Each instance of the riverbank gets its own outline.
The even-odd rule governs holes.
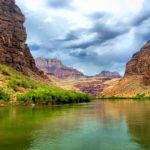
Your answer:
[[[123,97],[119,96],[113,96],[109,97],[105,96],[98,97],[97,99],[113,99],[111,100],[116,99],[131,99],[135,100],[133,99],[137,100],[141,100],[146,99],[144,100],[149,99],[150,101],[150,96],[146,96],[145,94],[138,94],[135,96],[129,97],[121,96]]]
[[[4,65],[0,65],[0,106],[4,106],[9,103],[16,104],[20,103],[31,104],[47,104],[45,105],[52,104],[59,104],[74,103],[87,102],[91,101],[92,97],[84,93],[69,90],[65,90],[61,88],[54,86],[50,81],[42,79],[36,78],[36,75],[26,76],[12,68]]]

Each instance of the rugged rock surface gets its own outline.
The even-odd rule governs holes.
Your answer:
[[[143,81],[145,85],[150,85],[150,66],[149,64],[145,70],[143,78]]]
[[[30,52],[28,47],[25,43],[27,36],[26,31],[23,25],[25,18],[21,11],[15,3],[15,0],[0,0],[0,62],[4,64],[9,65],[13,67],[19,71],[22,71],[23,73],[27,73],[27,70],[30,69],[33,71],[37,71],[37,69],[35,65],[35,62]]]
[[[132,59],[128,62],[126,66],[125,77],[131,75],[141,75],[143,78],[144,83],[146,84],[150,84],[150,41],[148,41],[140,51],[133,55]]]
[[[121,75],[117,72],[103,71],[99,74],[95,76],[100,77],[114,78],[121,78]]]
[[[68,67],[67,67],[64,65],[63,65],[61,61],[57,59],[51,59],[41,58],[42,57],[38,58],[35,59],[36,65],[39,69],[44,71],[47,74],[53,75],[60,79],[75,78],[79,78],[85,76],[82,73],[75,69]]]

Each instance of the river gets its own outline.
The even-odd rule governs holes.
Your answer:
[[[0,150],[150,150],[150,101],[118,100],[96,100],[91,103],[59,106],[41,107],[16,107],[0,108]]]

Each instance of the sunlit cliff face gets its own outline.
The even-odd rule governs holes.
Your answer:
[[[86,74],[90,75],[98,73],[103,70],[118,71],[123,74],[126,62],[129,60],[133,53],[139,50],[142,45],[150,38],[149,34],[150,25],[149,20],[150,8],[148,0],[128,0],[62,0],[37,0],[36,3],[32,1],[28,0],[16,0],[17,4],[19,5],[26,16],[27,19],[25,25],[27,27],[28,37],[28,42],[34,56],[55,57],[62,60],[65,64],[73,67],[78,69]]]

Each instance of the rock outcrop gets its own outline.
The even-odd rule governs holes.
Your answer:
[[[150,85],[150,63],[145,69],[144,76],[143,77],[143,81],[145,85]]]
[[[134,54],[131,60],[127,63],[126,67],[125,76],[130,75],[144,75],[148,68],[149,65],[150,67],[150,41],[148,41],[144,47],[138,52]]]
[[[15,0],[0,0],[0,62],[2,63],[13,67],[19,71],[24,72],[22,73],[27,73],[28,69],[32,70],[33,71],[37,71],[37,69],[35,65],[35,62],[32,56],[28,47],[25,43],[27,36],[25,28],[23,25],[25,18],[21,11],[15,3]]]
[[[75,78],[79,78],[84,76],[83,73],[82,73],[79,71],[70,67],[68,67],[63,64],[62,63],[60,60],[56,59],[49,59],[38,57],[40,58],[37,58],[35,59],[36,65],[40,70],[43,70],[48,76],[48,74],[53,75],[60,79]]]
[[[133,55],[132,59],[128,62],[126,66],[125,77],[127,76],[134,75],[139,75],[143,77],[143,82],[146,84],[150,84],[150,41],[148,41],[140,51]]]

